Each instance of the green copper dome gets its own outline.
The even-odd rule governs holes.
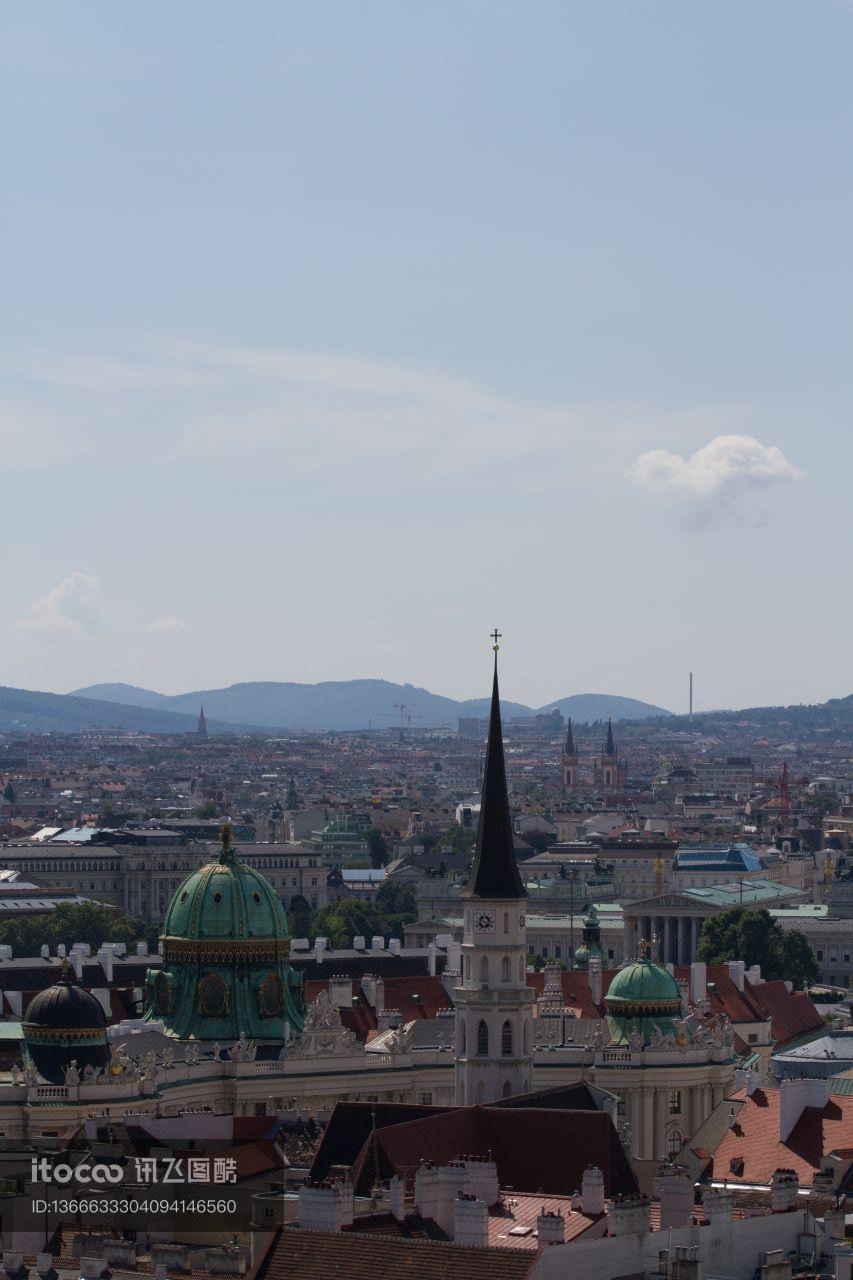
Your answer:
[[[236,860],[229,848],[218,860],[191,873],[176,892],[165,917],[163,929],[164,936],[197,940],[217,939],[288,938],[289,934],[285,911],[273,887],[265,877],[253,868]]]
[[[614,1042],[628,1043],[632,1036],[640,1035],[644,1045],[649,1043],[655,1026],[663,1034],[673,1032],[675,1021],[681,1017],[681,991],[674,977],[664,968],[646,959],[641,959],[620,970],[613,979],[605,997],[605,1001],[611,1038]]]
[[[272,885],[260,872],[236,859],[229,827],[222,832],[222,849],[219,859],[191,873],[177,890],[165,917],[162,941],[163,968],[147,971],[148,1017],[162,1021],[170,1032],[182,1039],[220,1040],[243,1038],[275,1044],[302,1030],[303,1021],[300,977],[289,964],[289,933],[285,911]]]

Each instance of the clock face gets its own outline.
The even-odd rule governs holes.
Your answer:
[[[495,922],[495,916],[493,912],[485,911],[479,911],[475,917],[475,926],[478,931],[483,932],[494,930]]]

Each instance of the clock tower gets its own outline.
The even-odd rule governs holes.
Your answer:
[[[455,989],[456,1103],[463,1106],[484,1103],[530,1090],[532,1073],[532,1006],[535,993],[526,985],[526,892],[517,867],[508,801],[497,673],[498,632],[494,633],[495,665],[477,844],[469,883],[463,894],[463,932],[461,985]]]

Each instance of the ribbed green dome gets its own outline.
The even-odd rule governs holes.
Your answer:
[[[676,1032],[676,1023],[681,1015],[681,991],[674,977],[664,968],[643,958],[621,969],[613,979],[605,997],[608,1030],[613,1043],[629,1044],[638,1035],[644,1046],[651,1042],[655,1029],[663,1035]]]
[[[666,969],[647,960],[640,960],[627,966],[618,972],[612,981],[605,997],[605,1002],[608,1012],[617,1015],[627,1010],[628,1006],[647,1005],[664,1006],[660,1011],[678,1015],[681,1007],[681,992],[676,980]]]
[[[287,921],[284,909],[272,885],[264,876],[228,853],[217,862],[208,864],[190,874],[176,892],[165,917],[163,932],[166,937],[177,937],[191,940],[285,938],[289,936]]]

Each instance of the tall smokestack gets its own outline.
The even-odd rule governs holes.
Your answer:
[[[692,670],[689,674],[689,717],[691,723],[693,719],[693,674]]]

